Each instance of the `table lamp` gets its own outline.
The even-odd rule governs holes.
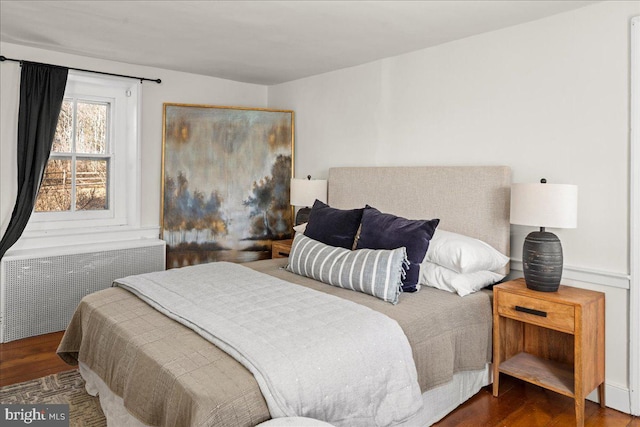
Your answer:
[[[515,224],[541,227],[539,231],[532,232],[525,238],[523,248],[523,270],[527,287],[536,291],[549,292],[554,292],[558,290],[562,276],[563,258],[561,242],[555,234],[546,231],[545,227],[556,228],[577,228],[577,186],[566,184],[548,184],[544,178],[540,183],[520,183],[511,185],[510,223]]]
[[[303,207],[298,210],[295,220],[295,225],[298,225],[308,221],[309,214],[311,210],[310,206],[312,206],[317,199],[326,204],[327,194],[327,180],[312,180],[309,174],[306,179],[291,179],[290,192],[290,204],[297,207]]]

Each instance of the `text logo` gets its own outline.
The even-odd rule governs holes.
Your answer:
[[[9,427],[20,426],[49,427],[69,427],[69,404],[37,405],[26,405],[19,404],[15,405],[0,405],[0,425]]]

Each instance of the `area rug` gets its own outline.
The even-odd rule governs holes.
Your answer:
[[[88,394],[85,390],[84,381],[77,370],[72,370],[0,388],[0,403],[5,404],[69,404],[69,411],[70,427],[106,427],[106,421],[99,403],[99,399]]]

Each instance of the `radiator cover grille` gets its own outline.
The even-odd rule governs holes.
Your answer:
[[[80,300],[90,293],[110,287],[114,280],[131,275],[163,270],[165,266],[165,244],[155,244],[148,246],[144,246],[52,256],[14,259],[6,256],[2,261],[2,289],[0,342],[6,342],[42,334],[65,330]]]

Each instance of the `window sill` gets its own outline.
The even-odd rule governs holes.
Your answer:
[[[109,226],[111,227],[89,228],[78,228],[71,230],[55,230],[25,231],[18,241],[7,253],[7,255],[13,255],[19,251],[37,249],[53,248],[63,246],[78,245],[99,244],[144,239],[159,239],[159,226],[142,227],[122,226]]]

